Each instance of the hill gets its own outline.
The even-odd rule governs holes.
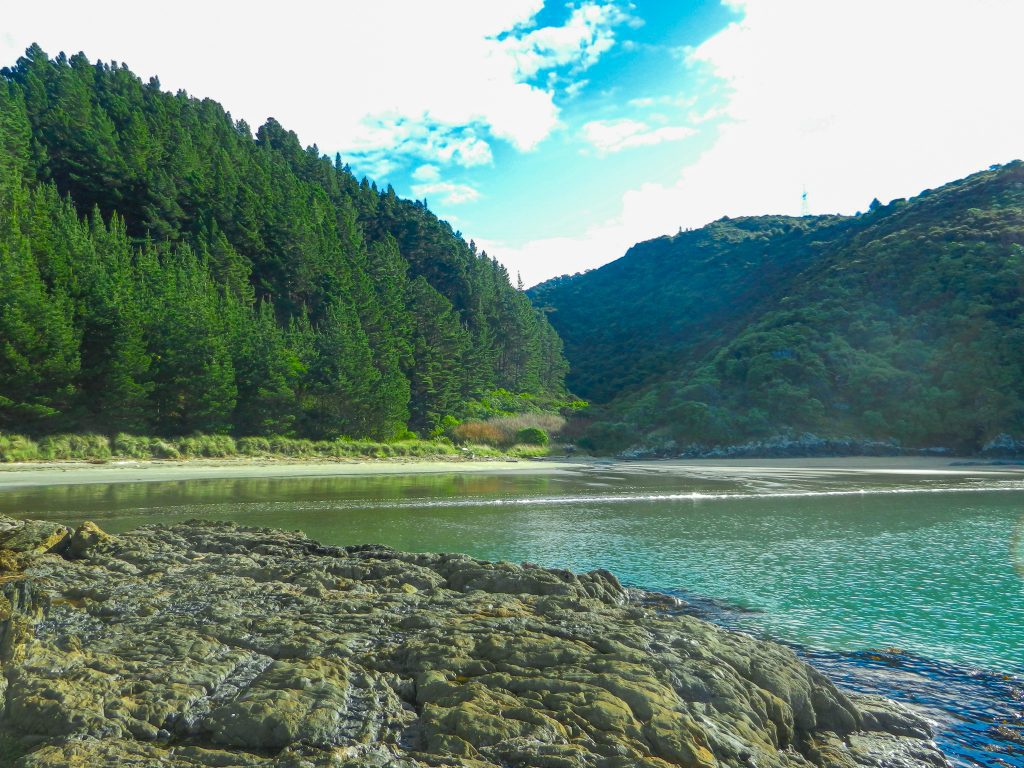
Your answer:
[[[599,447],[615,449],[642,443],[672,452],[694,444],[720,446],[808,432],[821,436],[893,441],[907,447],[943,446],[973,452],[1000,433],[1024,434],[1024,164],[1017,161],[885,206],[873,201],[869,211],[852,217],[761,217],[719,220],[701,229],[639,244],[616,262],[588,273],[547,281],[528,292],[564,339],[571,368],[569,387],[603,405],[595,409],[586,438]]]
[[[0,76],[0,428],[42,434],[60,431],[145,432],[168,436],[204,432],[393,438],[413,429],[426,434],[491,391],[506,390],[540,400],[562,395],[565,364],[559,339],[541,314],[510,283],[506,270],[428,210],[424,202],[404,200],[322,155],[315,145],[307,148],[273,118],[254,131],[214,101],[165,92],[155,78],[145,84],[124,65],[91,62],[82,54],[50,58],[35,45]]]

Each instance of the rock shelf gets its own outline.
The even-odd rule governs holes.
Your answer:
[[[110,536],[89,522],[74,531],[52,523],[0,519],[0,762],[27,768],[50,766],[301,766],[615,768],[915,767],[948,765],[919,717],[887,700],[844,693],[782,646],[729,631],[675,611],[671,599],[625,589],[609,572],[574,573],[447,554],[411,554],[379,546],[328,547],[293,532],[196,521]]]

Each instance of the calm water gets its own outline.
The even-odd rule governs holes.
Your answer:
[[[944,474],[693,468],[633,464],[536,474],[451,474],[403,476],[222,480],[0,489],[0,513],[76,522],[90,518],[113,533],[151,522],[170,522],[199,517],[299,529],[328,544],[380,542],[405,550],[458,550],[481,558],[532,562],[581,570],[606,567],[628,584],[682,594],[707,616],[726,624],[795,645],[812,661],[851,688],[883,692],[919,706],[940,725],[942,744],[965,765],[1024,765],[1024,755],[1004,736],[1020,730],[1024,657],[1024,474],[973,469]]]

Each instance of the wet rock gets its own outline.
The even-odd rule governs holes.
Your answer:
[[[894,701],[879,696],[862,694],[856,697],[856,703],[862,715],[865,725],[869,730],[890,733],[920,739],[927,739],[930,733],[930,727],[927,721]]]
[[[40,521],[16,521],[9,518],[0,518],[0,551],[8,557],[0,559],[0,563],[7,562],[15,562],[10,558],[11,554],[20,561],[23,557],[52,552],[59,552],[66,548],[70,540],[71,529],[62,525]]]
[[[656,610],[660,603],[623,587],[606,571],[584,574],[476,560],[463,555],[409,554],[378,546],[324,547],[298,533],[195,521],[171,527],[151,526],[113,538],[89,523],[55,542],[57,528],[17,524],[24,570],[0,588],[0,649],[5,686],[0,736],[25,746],[19,766],[144,765],[193,766],[414,766],[602,768],[874,766],[944,766],[922,722],[881,698],[849,698],[784,647],[726,631],[692,617]]]
[[[74,531],[69,543],[68,550],[68,555],[73,558],[80,558],[84,556],[90,548],[110,538],[108,534],[101,530],[95,523],[87,521]]]

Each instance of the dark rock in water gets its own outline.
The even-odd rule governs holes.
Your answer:
[[[718,628],[688,615],[670,615],[602,571],[584,574],[480,561],[456,554],[408,554],[377,546],[326,548],[298,533],[192,521],[172,527],[149,526],[115,538],[88,524],[70,536],[61,556],[36,545],[22,571],[1,581],[0,650],[4,676],[0,747],[23,754],[17,766],[165,765],[170,766],[534,766],[538,768],[711,766],[886,766],[946,766],[923,721],[886,699],[849,697],[782,646]]]

